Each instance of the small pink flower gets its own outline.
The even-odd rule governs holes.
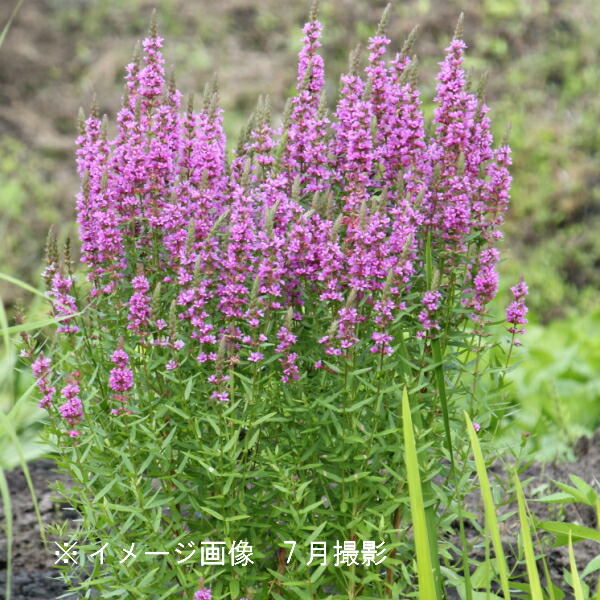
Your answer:
[[[209,588],[203,588],[194,593],[194,600],[212,600],[212,592]]]
[[[221,402],[228,402],[229,400],[229,396],[227,392],[219,392],[215,391],[210,397],[211,399],[215,399]]]
[[[252,352],[248,358],[249,363],[250,362],[258,362],[264,358],[264,354],[260,352]]]

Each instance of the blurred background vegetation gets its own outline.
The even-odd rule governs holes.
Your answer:
[[[597,63],[600,52],[600,6],[593,0],[394,0],[388,31],[395,54],[415,25],[421,26],[415,47],[421,67],[419,84],[428,114],[432,112],[436,70],[461,12],[465,13],[464,36],[469,47],[467,64],[476,78],[489,71],[488,101],[496,141],[510,123],[514,165],[513,197],[506,233],[501,293],[497,303],[499,314],[510,300],[508,289],[523,273],[530,287],[531,326],[508,399],[525,410],[511,421],[515,428],[538,434],[534,441],[547,457],[566,452],[576,437],[600,426],[600,205],[600,70]],[[87,109],[96,93],[101,111],[113,120],[120,106],[125,66],[130,60],[135,42],[146,34],[152,8],[157,8],[167,64],[175,64],[179,90],[200,95],[215,71],[219,82],[226,129],[232,146],[260,94],[269,94],[275,115],[280,115],[287,97],[294,92],[297,54],[311,0],[128,0],[24,0],[0,51],[0,271],[39,287],[44,240],[50,224],[57,224],[61,236],[76,235],[74,204],[79,182],[75,170],[76,115],[80,105]],[[325,25],[323,54],[326,63],[329,101],[335,104],[339,77],[346,69],[348,52],[373,34],[387,0],[321,0],[320,19]],[[19,301],[33,314],[42,307],[21,289],[0,280],[0,293],[9,315]],[[0,405],[7,410],[22,391],[15,390],[15,381],[26,389],[32,379],[6,376],[0,383]],[[22,367],[15,352],[4,347],[3,372]],[[8,20],[17,0],[0,1],[0,29]]]

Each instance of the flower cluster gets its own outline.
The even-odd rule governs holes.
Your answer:
[[[528,311],[528,309],[525,303],[525,298],[528,294],[528,287],[522,278],[521,280],[517,285],[510,288],[515,298],[515,300],[507,307],[506,314],[506,322],[513,325],[507,329],[511,334],[525,334],[525,328],[523,327],[528,321],[525,317]],[[517,345],[520,342],[516,341]]]
[[[125,393],[132,389],[134,384],[134,378],[133,373],[129,367],[129,355],[124,351],[122,347],[118,347],[112,355],[111,360],[116,366],[110,371],[109,380],[109,386],[111,390],[115,392],[114,399],[122,405],[120,409],[112,409],[112,414],[118,414],[124,410],[123,406],[127,399]]]
[[[32,364],[32,370],[34,375],[37,379],[37,385],[42,395],[42,399],[39,403],[39,408],[47,408],[51,405],[57,388],[51,386],[49,382],[51,371],[50,367],[51,363],[50,359],[41,354]]]
[[[212,600],[212,591],[208,588],[203,587],[194,593],[194,600]]]
[[[436,290],[437,291],[428,291],[423,295],[422,302],[425,308],[420,313],[418,318],[422,325],[425,332],[428,332],[434,329],[440,330],[439,324],[435,321],[434,316],[440,305],[440,301],[442,297],[440,292]],[[423,337],[425,335],[422,331],[418,333],[419,337]]]
[[[83,418],[83,406],[80,396],[80,386],[77,377],[78,373],[72,373],[67,375],[67,383],[60,392],[66,401],[58,408],[61,415],[72,427],[80,422]],[[67,432],[71,437],[76,437],[81,434],[79,430],[72,429]]]
[[[260,518],[277,524],[280,540],[320,527],[320,511],[308,510],[301,524],[281,517],[324,497],[344,523],[356,522],[348,498],[362,498],[367,529],[379,526],[368,515],[387,514],[398,532],[412,530],[390,493],[405,474],[384,469],[406,442],[395,418],[408,407],[420,415],[419,427],[427,481],[434,477],[444,491],[455,485],[446,456],[462,457],[461,415],[467,402],[486,432],[488,387],[476,385],[488,372],[483,361],[471,386],[462,379],[490,326],[489,306],[498,291],[499,239],[510,192],[510,150],[504,141],[494,149],[482,90],[473,91],[463,69],[465,44],[457,33],[440,65],[433,122],[426,126],[412,51],[413,35],[398,54],[390,55],[385,16],[364,57],[354,52],[335,107],[328,105],[320,44],[322,29],[314,9],[304,29],[295,96],[288,102],[281,125],[273,125],[268,100],[261,98],[233,153],[227,152],[216,81],[209,84],[200,103],[190,99],[184,108],[173,77],[167,77],[155,23],[127,68],[125,94],[112,140],[96,106],[81,119],[76,163],[82,180],[77,206],[83,269],[73,269],[67,245],[61,262],[54,235],[50,237],[44,277],[59,331],[32,364],[55,443],[78,484],[71,492],[85,519],[84,535],[121,544],[123,532],[137,539],[155,530],[180,541],[185,533],[246,540]],[[133,562],[129,582],[148,598],[168,590],[200,600],[237,593],[221,583],[190,582],[187,569],[163,569],[160,586]],[[307,581],[304,567],[287,566],[284,550],[262,556],[253,573],[237,583],[249,598],[256,583],[267,596],[275,580],[283,598],[285,581]],[[527,286],[521,281],[506,317],[514,338],[525,322]],[[124,530],[93,508],[100,496],[106,505],[131,510]],[[366,574],[360,588],[373,597],[384,597],[384,580]],[[107,572],[97,579],[99,592],[122,588],[120,577]],[[37,343],[25,335],[24,357],[34,360]],[[443,418],[443,444],[427,436]],[[322,573],[334,591],[340,583],[338,574]],[[385,582],[407,577],[391,566]],[[353,577],[345,597],[355,597],[359,580]],[[454,510],[443,493],[439,508]],[[410,558],[410,542],[401,552]]]
[[[363,348],[385,360],[393,355],[396,341],[390,329],[400,315],[422,340],[440,335],[440,320],[453,312],[445,304],[468,307],[474,322],[485,325],[488,305],[497,293],[500,229],[510,194],[510,151],[506,143],[493,150],[487,108],[480,93],[471,90],[462,67],[466,45],[458,36],[448,47],[439,72],[432,134],[426,132],[411,50],[413,35],[400,53],[386,62],[385,18],[370,42],[366,68],[361,72],[361,55],[353,55],[349,72],[341,77],[341,95],[335,111],[328,116],[323,59],[319,54],[322,27],[314,12],[305,27],[296,90],[279,129],[271,127],[268,103],[262,98],[232,157],[227,158],[216,84],[209,85],[198,111],[191,100],[182,115],[181,95],[164,71],[160,39],[154,27],[126,71],[126,93],[117,121],[117,137],[111,141],[95,107],[87,119],[82,117],[77,159],[83,183],[78,199],[78,220],[91,306],[114,313],[126,331],[127,348],[167,347],[172,350],[161,365],[175,376],[189,362],[180,351],[183,347],[204,373],[208,401],[229,402],[234,381],[227,372],[239,367],[258,370],[276,360],[283,383],[298,381],[309,369],[348,359]],[[57,314],[67,317],[78,309],[71,293],[74,277],[62,275],[56,251],[51,251],[45,275]],[[123,407],[134,381],[123,346],[113,353],[107,386]],[[526,311],[521,294],[509,309],[509,324],[523,324]],[[48,405],[52,396],[45,373],[40,370],[40,388]],[[66,319],[59,330],[74,336],[78,329]],[[424,257],[430,255],[437,277],[434,286]],[[310,324],[315,315],[326,316],[317,333]],[[310,353],[299,351],[308,334],[313,336]],[[414,297],[422,299],[414,311]]]

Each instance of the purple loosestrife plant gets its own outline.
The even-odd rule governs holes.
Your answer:
[[[200,104],[190,99],[184,111],[173,77],[166,77],[155,22],[126,72],[126,91],[113,140],[96,107],[82,120],[76,161],[83,184],[77,202],[83,268],[75,275],[68,255],[61,264],[54,235],[50,237],[45,277],[52,313],[61,317],[52,354],[48,348],[32,362],[44,406],[49,412],[48,436],[77,485],[65,495],[83,519],[76,541],[90,555],[106,542],[114,553],[133,544],[140,556],[123,568],[118,559],[82,562],[90,587],[116,598],[236,598],[251,586],[254,598],[395,597],[416,591],[401,417],[402,391],[407,388],[414,414],[429,523],[439,536],[431,551],[438,586],[444,588],[438,556],[451,560],[450,525],[473,481],[465,452],[464,406],[485,430],[493,416],[485,395],[490,390],[480,358],[491,319],[488,308],[498,289],[498,243],[510,188],[510,149],[505,142],[494,149],[483,94],[468,87],[462,65],[466,46],[458,32],[441,63],[431,134],[426,133],[410,36],[402,51],[387,58],[386,14],[369,44],[365,68],[360,53],[354,53],[333,112],[324,95],[324,66],[319,51],[322,28],[314,8],[304,31],[296,88],[280,126],[272,125],[268,101],[262,97],[232,156],[227,155],[216,83],[209,84]],[[200,564],[200,545],[208,540],[231,544],[244,540],[253,547],[253,563],[242,567]],[[332,566],[335,541],[385,543],[383,563]],[[513,335],[524,322],[526,285],[520,282],[506,317]],[[308,544],[318,540],[329,543],[329,565],[316,573]],[[190,561],[180,561],[181,548],[198,550]],[[157,558],[144,552],[170,553]],[[298,542],[292,555],[288,540]]]

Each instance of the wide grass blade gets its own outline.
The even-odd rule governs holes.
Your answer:
[[[27,332],[39,329],[69,319],[79,316],[83,313],[77,312],[72,314],[54,317],[30,323],[9,327],[7,331],[11,335],[16,333]]]
[[[580,579],[575,560],[571,536],[569,532],[568,546],[570,566],[571,569],[572,585],[574,592],[575,600],[585,600],[583,590]]]
[[[501,585],[505,600],[510,600],[511,596],[510,591],[508,575],[509,571],[501,541],[499,528],[494,504],[484,459],[476,432],[468,413],[464,412],[467,425],[467,429],[473,450],[484,506],[485,518],[486,526],[491,536],[497,562],[497,566],[501,581]]]
[[[531,600],[543,600],[543,593],[536,561],[535,556],[525,501],[522,488],[516,470],[513,473],[517,495],[519,519],[521,526],[521,533],[530,588]]]
[[[430,541],[425,512],[417,452],[414,435],[412,418],[406,387],[403,392],[402,408],[404,441],[408,484],[416,551],[419,594],[422,599],[441,600],[435,580],[432,558],[430,552]]]

